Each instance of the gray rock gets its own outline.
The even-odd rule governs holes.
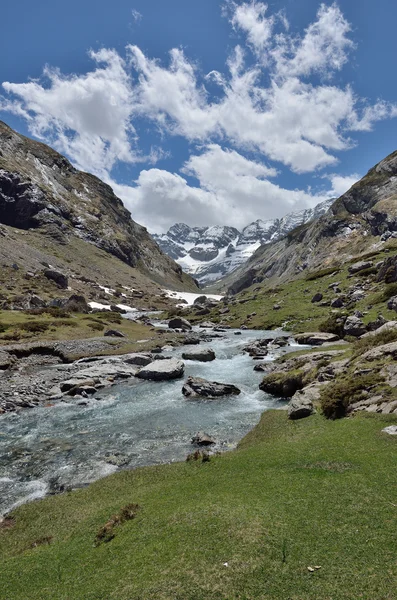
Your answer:
[[[365,291],[361,289],[357,289],[352,293],[350,297],[351,301],[356,302],[357,302],[365,298]]]
[[[202,431],[200,431],[192,438],[191,443],[197,445],[201,446],[205,446],[212,445],[216,443],[215,439],[210,436],[206,433]]]
[[[104,336],[107,337],[117,337],[122,338],[126,336],[121,332],[115,329],[109,329],[104,332]]]
[[[77,376],[67,380],[61,382],[60,387],[61,391],[65,393],[65,392],[71,395],[80,394],[80,390],[87,387],[96,389],[95,387],[97,380],[90,378],[85,379]]]
[[[330,306],[333,308],[342,308],[344,305],[344,300],[340,297],[338,297],[331,301],[331,302]]]
[[[317,345],[321,345],[325,343],[337,341],[340,339],[336,334],[323,332],[307,332],[309,333],[295,334],[295,340],[298,344]]]
[[[390,330],[397,330],[397,321],[389,321],[377,329],[375,330],[372,329],[363,335],[362,338],[364,338],[380,334]]]
[[[182,388],[183,395],[187,397],[204,397],[211,398],[228,395],[237,395],[241,393],[241,390],[232,384],[228,384],[208,381],[199,377],[188,377],[188,378]]]
[[[373,262],[371,261],[361,261],[355,263],[348,268],[348,270],[350,274],[354,274],[366,269],[373,267]]]
[[[139,370],[136,375],[138,378],[157,381],[174,379],[182,377],[184,373],[184,363],[178,359],[170,358],[172,359],[156,360]]]
[[[148,353],[132,353],[123,356],[123,360],[128,364],[140,366],[146,366],[152,362],[153,360],[152,356]]]
[[[59,271],[51,269],[45,269],[44,272],[44,276],[48,279],[55,282],[58,286],[59,287],[63,289],[67,289],[68,287],[68,277]]]
[[[372,361],[380,359],[387,356],[391,356],[393,359],[397,359],[397,342],[390,342],[392,343],[385,344],[374,348],[368,351],[362,355],[361,360],[364,361]]]
[[[387,307],[390,311],[391,310],[397,311],[397,296],[393,296],[388,300]]]
[[[319,292],[314,295],[311,301],[312,303],[316,303],[321,301],[323,298],[323,294]]]
[[[42,298],[37,295],[32,295],[29,300],[30,309],[31,308],[42,308],[46,307],[46,303]]]
[[[295,420],[305,418],[315,413],[313,402],[309,398],[305,397],[305,394],[302,390],[302,393],[297,392],[293,397],[288,405],[288,419]]]
[[[178,317],[171,319],[168,324],[168,327],[172,329],[181,329],[184,331],[189,331],[193,328],[189,321],[181,317]]]
[[[382,432],[386,433],[390,435],[397,435],[397,426],[395,425],[391,425],[393,426],[389,426],[383,429]]]
[[[208,362],[212,361],[216,359],[215,353],[212,349],[208,348],[201,349],[194,350],[182,353],[182,359],[189,360],[194,360],[202,362]]]
[[[352,315],[347,318],[344,324],[344,331],[345,335],[350,335],[355,337],[359,337],[367,332],[366,327],[363,322],[358,316]]]
[[[208,299],[207,296],[203,295],[201,295],[196,298],[193,303],[195,305],[202,305],[206,303]]]

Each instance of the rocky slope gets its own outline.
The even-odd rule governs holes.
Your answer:
[[[397,152],[394,152],[375,166],[358,182],[349,190],[332,204],[331,209],[318,219],[295,228],[283,238],[267,246],[260,247],[246,263],[222,282],[234,294],[255,282],[270,281],[285,281],[318,269],[335,268],[349,261],[355,256],[368,252],[381,250],[388,239],[397,236]]]
[[[146,229],[133,221],[130,214],[109,186],[93,175],[76,170],[67,159],[46,145],[22,136],[14,131],[4,123],[0,121],[0,224],[3,224],[0,237],[0,255],[3,269],[10,269],[15,262],[21,270],[38,274],[47,263],[65,271],[68,277],[91,279],[104,285],[131,284],[130,278],[137,279],[141,287],[159,285],[181,290],[196,290],[196,284],[174,261],[164,254],[148,233]]]
[[[288,214],[280,219],[264,221],[259,219],[248,225],[241,231],[235,228],[226,226],[198,227],[191,227],[181,222],[171,227],[167,233],[153,236],[159,245],[166,253],[180,264],[185,272],[195,276],[201,284],[208,285],[232,272],[245,263],[260,246],[280,239],[296,227],[316,219],[325,213],[332,204],[334,199],[321,202],[314,208]]]

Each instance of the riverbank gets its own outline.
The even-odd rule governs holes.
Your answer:
[[[395,417],[361,414],[349,419],[329,421],[318,415],[296,422],[287,421],[284,411],[267,411],[258,425],[241,443],[238,450],[211,458],[209,462],[194,461],[126,471],[101,480],[84,489],[22,506],[3,524],[0,534],[0,555],[2,563],[0,588],[6,600],[47,599],[66,600],[130,599],[237,600],[293,598],[297,600],[355,600],[360,597],[392,600],[396,584],[395,537],[397,515],[395,465],[396,439],[381,432],[383,428],[396,421]],[[96,543],[98,533],[124,506],[137,503],[136,517],[111,527],[114,538],[106,543]]]

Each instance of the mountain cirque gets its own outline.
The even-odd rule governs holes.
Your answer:
[[[201,284],[208,285],[216,281],[235,270],[246,262],[261,245],[270,243],[278,240],[295,228],[316,219],[325,213],[335,200],[331,199],[322,202],[312,209],[303,210],[289,214],[280,219],[264,221],[259,219],[245,227],[241,232],[234,227],[224,226],[200,227],[190,227],[183,223],[177,223],[170,228],[167,233],[153,236],[161,248],[171,257],[180,264],[184,271],[196,277]]]
[[[146,293],[152,299],[161,293],[159,285],[176,289],[195,291],[197,287],[194,281],[182,272],[181,267],[163,253],[148,233],[146,229],[133,221],[130,214],[109,186],[93,175],[76,170],[67,159],[46,145],[20,135],[0,121],[0,225],[0,250],[1,274],[6,288],[18,294],[26,284],[25,277],[35,284],[38,291],[52,295],[58,288],[45,282],[42,276],[43,269],[49,268],[64,272],[73,288],[83,292],[97,288],[98,284],[110,287],[130,286],[132,290]]]

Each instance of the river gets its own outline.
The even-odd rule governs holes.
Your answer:
[[[185,378],[190,375],[237,385],[243,391],[240,395],[209,400],[184,398],[181,390],[184,379],[162,382],[142,381],[134,378],[100,392],[83,407],[72,400],[0,416],[0,515],[20,504],[59,491],[84,485],[119,469],[182,460],[192,451],[191,437],[200,430],[204,430],[217,440],[216,449],[230,450],[258,421],[262,412],[267,409],[284,407],[285,403],[260,391],[258,387],[262,374],[253,370],[255,362],[241,348],[249,342],[262,337],[277,337],[283,332],[246,330],[237,336],[229,329],[223,336],[200,346],[214,348],[216,360],[206,363],[185,360]],[[163,354],[179,357],[185,348],[176,348]]]

